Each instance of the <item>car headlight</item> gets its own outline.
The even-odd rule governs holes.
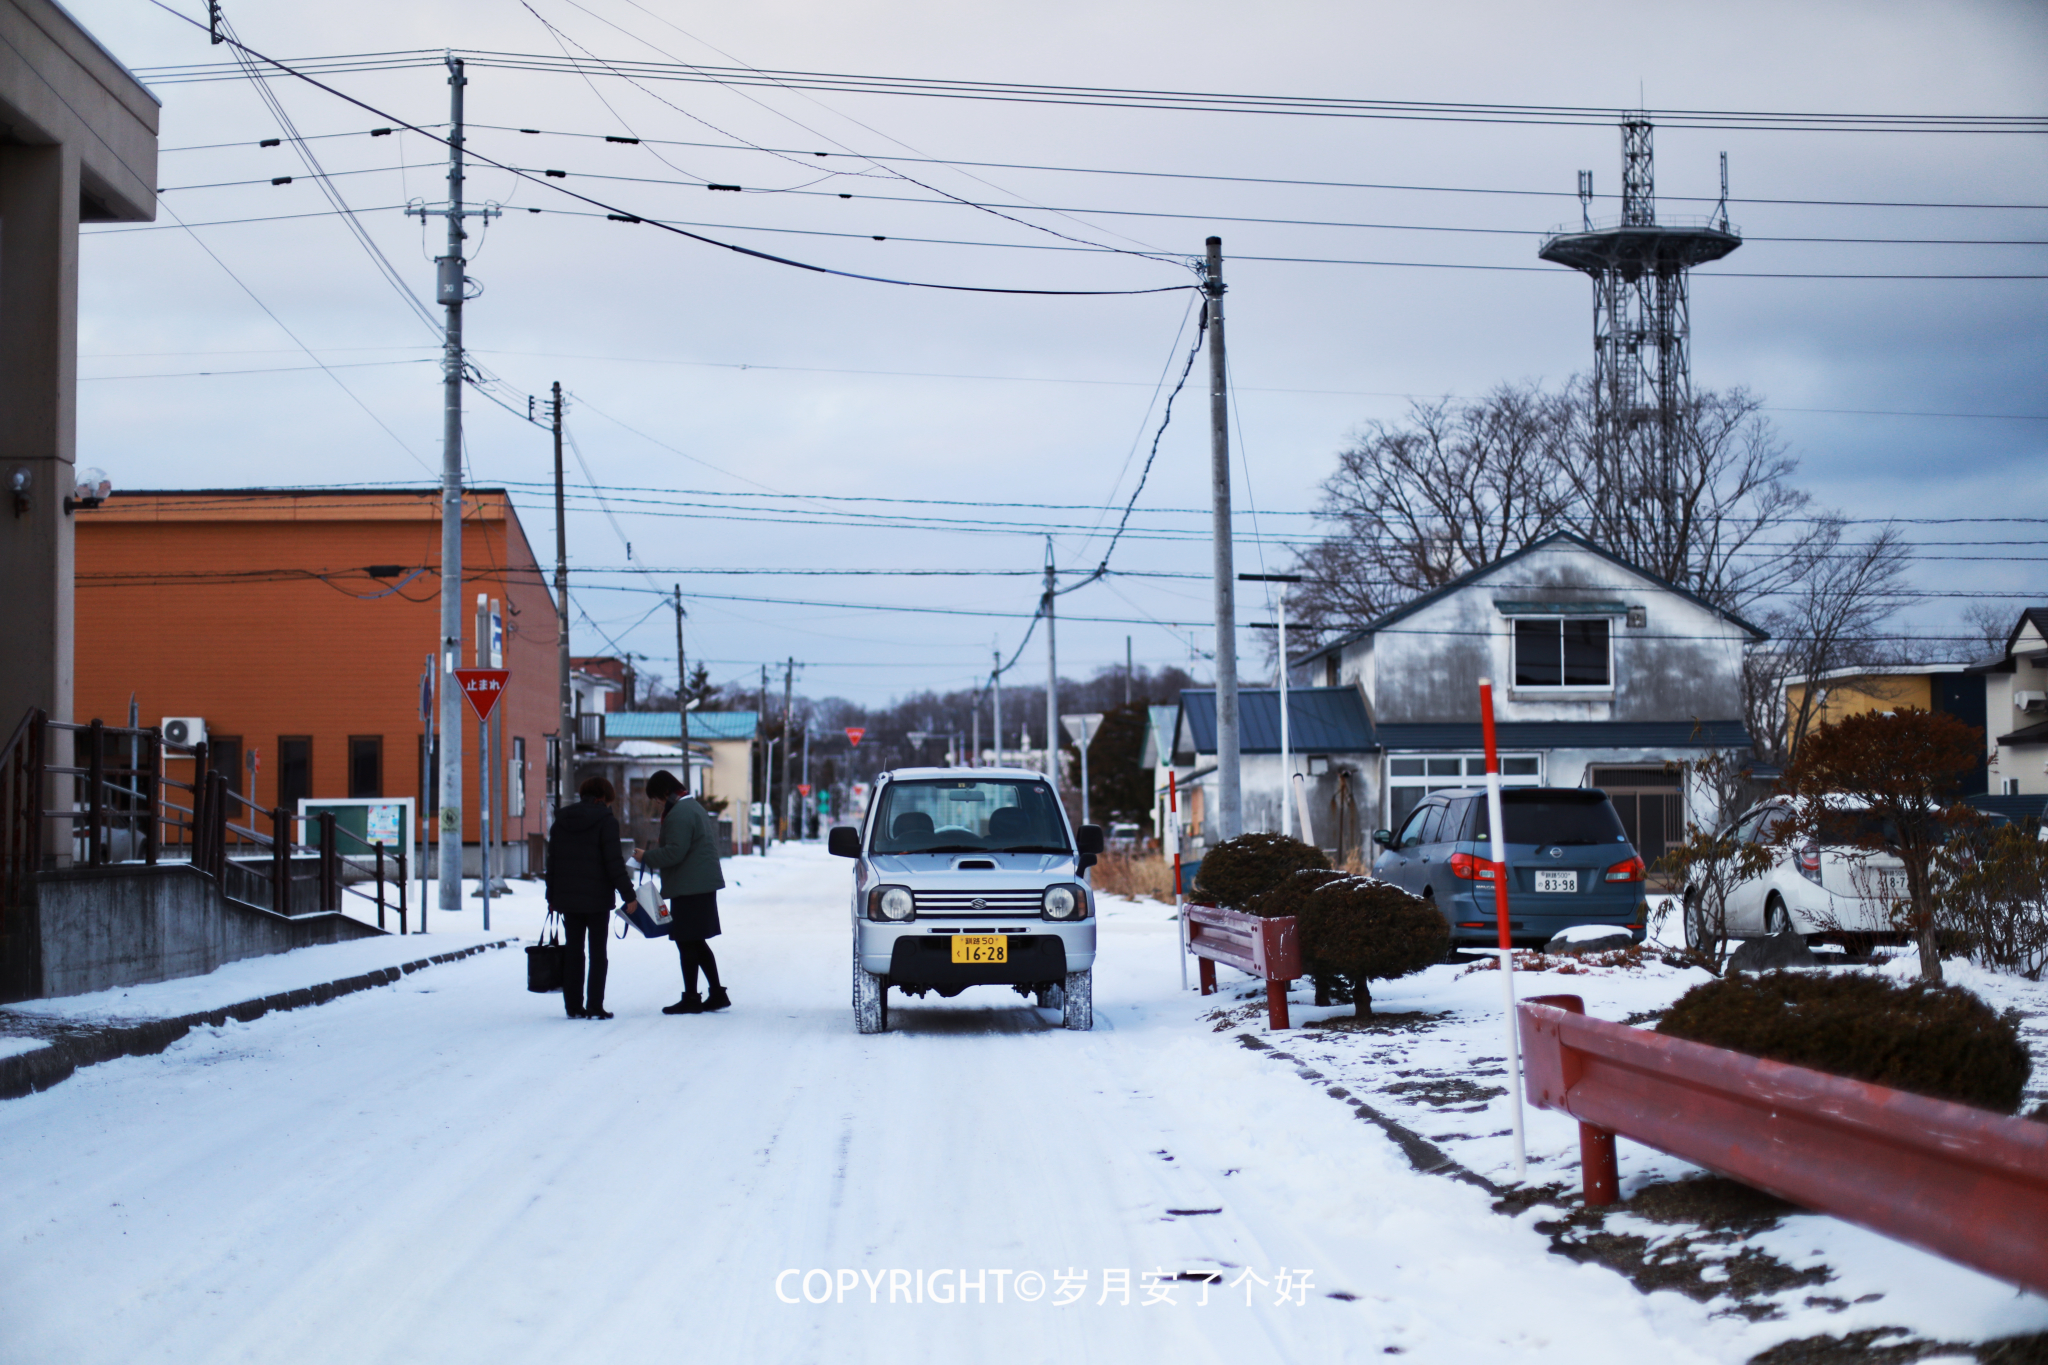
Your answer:
[[[1042,899],[1042,912],[1045,918],[1055,920],[1068,920],[1081,918],[1086,914],[1087,906],[1085,891],[1078,886],[1066,885],[1056,885],[1045,889]]]
[[[897,886],[878,886],[871,891],[869,897],[869,919],[899,922],[908,921],[914,917],[914,897],[908,888]]]

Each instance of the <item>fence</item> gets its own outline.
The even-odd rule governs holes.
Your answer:
[[[1586,1017],[1579,996],[1532,997],[1518,1008],[1529,1103],[1571,1114],[1580,1121],[1583,1192],[1587,1205],[1613,1204],[1618,1196],[1617,1134],[1777,1195],[1800,1206],[1841,1218],[2041,1294],[2048,1289],[2048,1126]]]
[[[1201,995],[1216,991],[1215,964],[1219,962],[1264,980],[1270,1029],[1290,1028],[1287,986],[1302,974],[1296,918],[1292,917],[1264,918],[1218,907],[1191,904],[1186,907],[1188,951],[1198,958]]]
[[[374,894],[343,885],[343,855],[330,812],[319,817],[321,840],[315,849],[294,845],[292,816],[281,808],[265,810],[231,787],[227,773],[212,766],[204,743],[187,750],[167,745],[158,729],[56,721],[31,708],[0,752],[0,953],[18,951],[17,931],[28,906],[35,873],[63,866],[101,866],[183,860],[217,880],[224,895],[284,915],[340,911],[345,891],[375,902],[383,928],[387,855],[382,847],[339,831],[360,844],[376,886]],[[190,754],[194,779],[188,783],[165,775],[166,753]],[[401,931],[405,923],[406,852],[400,847],[389,864],[396,874]],[[68,735],[72,762],[52,761]]]

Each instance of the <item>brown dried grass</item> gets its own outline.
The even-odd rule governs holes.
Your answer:
[[[1159,854],[1139,855],[1111,852],[1102,855],[1091,872],[1091,884],[1099,892],[1140,900],[1150,899],[1168,904],[1173,904],[1173,868],[1170,860]]]

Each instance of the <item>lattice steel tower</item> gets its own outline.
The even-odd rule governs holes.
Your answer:
[[[1585,272],[1593,279],[1595,442],[1601,465],[1623,485],[1613,491],[1624,497],[1655,499],[1668,506],[1675,493],[1674,472],[1690,397],[1689,330],[1687,273],[1692,266],[1726,257],[1742,243],[1726,217],[1727,165],[1721,154],[1721,200],[1714,215],[1657,222],[1654,204],[1652,125],[1640,115],[1622,122],[1623,166],[1622,212],[1617,220],[1595,222],[1590,215],[1592,172],[1578,173],[1583,225],[1576,231],[1560,229],[1542,240],[1539,257]]]

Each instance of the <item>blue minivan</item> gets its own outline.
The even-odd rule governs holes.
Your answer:
[[[1577,925],[1614,925],[1641,942],[1647,921],[1646,870],[1605,793],[1597,788],[1516,787],[1502,790],[1511,940],[1518,946],[1544,944],[1558,931]],[[1430,792],[1395,832],[1380,830],[1372,836],[1381,849],[1372,874],[1432,900],[1450,923],[1454,945],[1497,945],[1498,933],[1486,794],[1482,788]]]

